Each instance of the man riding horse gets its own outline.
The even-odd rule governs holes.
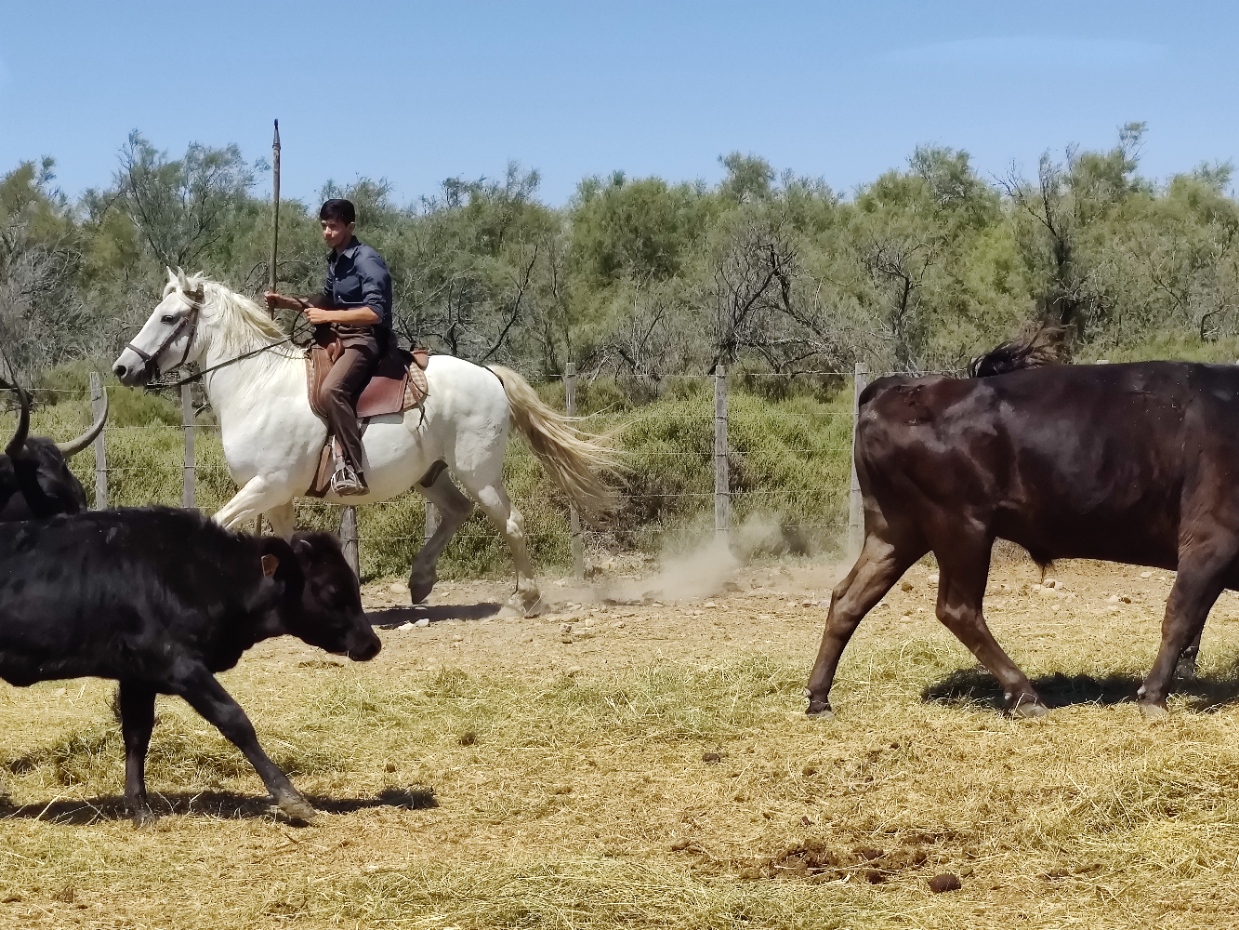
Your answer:
[[[357,400],[376,369],[392,338],[391,325],[392,283],[384,258],[372,247],[359,241],[354,234],[356,215],[354,205],[346,199],[328,199],[319,210],[323,239],[330,249],[323,292],[308,298],[286,296],[272,290],[265,293],[267,307],[301,310],[323,336],[322,327],[328,327],[343,349],[323,384],[322,397],[330,429],[336,438],[340,454],[331,481],[331,489],[340,496],[360,495],[368,492],[362,466],[362,442],[356,410]]]

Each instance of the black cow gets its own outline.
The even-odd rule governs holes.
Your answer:
[[[913,563],[932,550],[940,567],[936,614],[998,680],[1011,707],[1032,716],[1046,711],[1034,687],[993,638],[982,612],[992,544],[997,537],[1021,544],[1042,566],[1057,558],[1095,559],[1178,570],[1166,608],[1160,651],[1137,696],[1147,715],[1163,714],[1168,689],[1180,657],[1192,664],[1208,612],[1223,588],[1239,589],[1239,366],[1149,362],[1117,365],[1048,367],[978,379],[888,377],[873,382],[861,395],[854,457],[864,502],[865,541],[858,561],[833,593],[827,625],[807,689],[810,714],[830,714],[829,694],[841,653],[859,622]]]
[[[80,513],[88,509],[88,502],[82,485],[69,469],[67,460],[90,445],[103,428],[108,412],[106,394],[102,411],[89,429],[79,437],[67,443],[57,443],[48,438],[29,435],[29,398],[26,392],[0,379],[0,388],[15,390],[19,397],[20,410],[17,430],[0,457],[0,522],[43,518],[63,513]]]
[[[311,820],[315,811],[264,752],[244,711],[219,684],[213,674],[234,667],[245,650],[264,639],[288,633],[327,651],[363,661],[377,655],[381,644],[362,610],[358,584],[333,537],[320,533],[298,533],[291,541],[232,533],[196,514],[162,507],[81,514],[0,526],[0,678],[21,687],[45,680],[90,676],[117,680],[126,760],[125,796],[138,826],[153,818],[144,783],[144,761],[153,725],[155,694],[179,695],[245,754],[283,811],[294,819]]]

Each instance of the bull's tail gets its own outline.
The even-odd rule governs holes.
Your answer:
[[[610,444],[608,437],[589,435],[576,428],[572,420],[543,403],[526,380],[513,370],[499,365],[487,366],[499,379],[506,392],[513,421],[547,471],[586,519],[595,520],[615,508],[618,498],[616,491],[604,478],[618,474],[620,466],[618,454]]]
[[[985,354],[973,359],[968,368],[969,376],[975,378],[987,377],[1025,369],[1041,367],[1063,363],[1066,359],[1066,328],[1058,324],[1043,322],[1028,327],[1020,338],[1002,344]]]

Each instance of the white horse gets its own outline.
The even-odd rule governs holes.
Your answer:
[[[601,514],[613,505],[614,494],[602,477],[615,468],[615,458],[601,439],[580,433],[569,420],[543,404],[523,377],[502,366],[482,367],[449,355],[434,355],[427,368],[428,395],[421,410],[372,418],[364,434],[364,469],[370,492],[346,503],[362,505],[391,498],[415,485],[439,509],[439,527],[413,560],[408,584],[414,604],[428,596],[436,580],[436,563],[444,547],[472,511],[472,504],[453,481],[453,476],[497,526],[508,543],[517,572],[517,589],[508,605],[528,613],[540,598],[525,540],[522,514],[510,503],[500,476],[511,423],[516,425],[549,473],[585,516]],[[142,384],[186,363],[198,363],[209,402],[217,414],[226,466],[240,490],[214,517],[228,528],[265,513],[275,533],[289,538],[295,529],[294,498],[305,494],[314,477],[328,428],[309,406],[304,355],[256,303],[216,282],[170,271],[161,303],[113,365],[114,374],[126,385]]]

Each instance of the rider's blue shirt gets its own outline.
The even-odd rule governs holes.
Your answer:
[[[341,252],[328,255],[326,276],[323,293],[332,307],[349,309],[368,307],[381,316],[381,322],[374,327],[391,330],[392,285],[391,277],[384,260],[374,248],[361,242],[355,236]]]

